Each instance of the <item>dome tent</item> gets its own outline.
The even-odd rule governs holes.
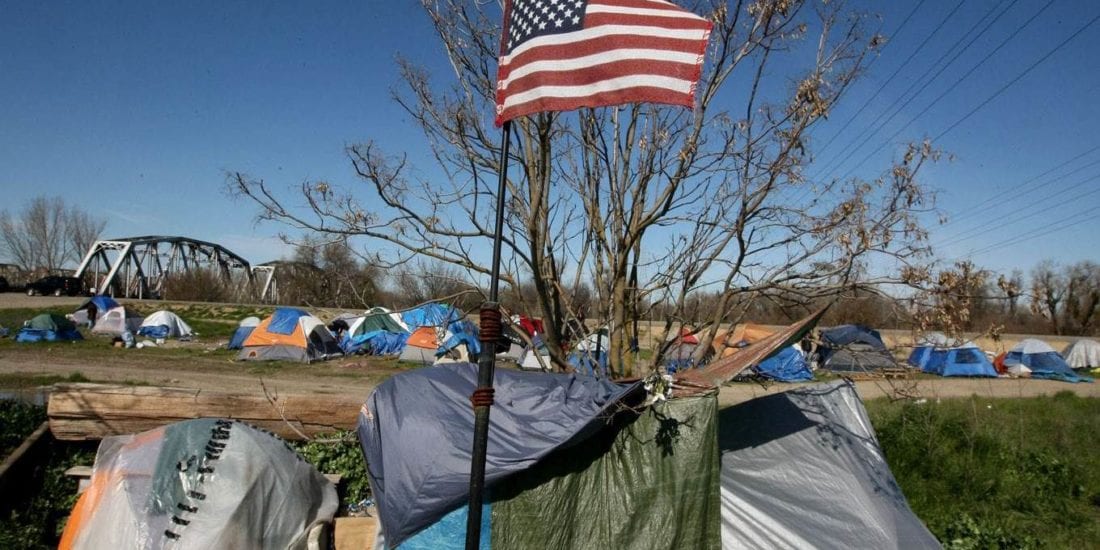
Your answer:
[[[1030,370],[1031,378],[1038,378],[1060,380],[1068,382],[1092,382],[1092,378],[1078,376],[1064,359],[1056,351],[1043,341],[1035,339],[1026,339],[1021,341],[1005,355],[1003,362],[1004,366],[1010,369],[1016,366],[1023,366]]]
[[[264,548],[307,549],[307,536],[315,526],[332,521],[338,505],[335,487],[277,437],[236,421],[197,418],[133,435],[104,438],[97,453],[90,484],[73,508],[59,547],[63,549],[167,548],[204,550],[215,548]]]
[[[929,332],[921,336],[914,347],[907,360],[907,364],[916,368],[924,369],[931,359],[933,351],[938,348],[948,347],[951,343],[946,335],[941,332]]]
[[[332,335],[322,321],[304,311],[292,308],[279,308],[256,327],[244,342],[242,350],[238,356],[238,360],[288,360],[308,363],[342,355],[342,351]]]
[[[120,336],[126,332],[136,333],[142,325],[143,321],[143,317],[135,312],[123,306],[119,306],[100,313],[92,329],[92,334],[101,334],[113,336]]]
[[[972,342],[967,342],[960,346],[942,347],[933,348],[927,359],[921,367],[923,372],[935,374],[946,377],[962,376],[977,377],[998,377],[998,372],[982,350]]]
[[[154,338],[175,338],[184,340],[188,340],[193,336],[193,332],[190,326],[174,313],[166,310],[162,310],[154,313],[145,318],[138,331],[138,335]]]
[[[1062,355],[1071,368],[1075,369],[1087,369],[1100,367],[1100,342],[1089,339],[1080,339],[1068,345],[1063,352]]]
[[[821,330],[821,343],[818,349],[821,367],[828,370],[840,372],[865,372],[895,367],[896,363],[888,350],[879,333],[871,328],[859,325],[842,325]]]
[[[74,313],[69,316],[71,320],[79,325],[87,324],[89,320],[88,316],[90,310],[93,305],[96,309],[95,319],[90,319],[93,325],[100,317],[110,310],[119,307],[119,303],[109,296],[104,295],[90,296]]]

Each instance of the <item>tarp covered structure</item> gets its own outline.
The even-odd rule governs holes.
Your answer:
[[[16,342],[25,343],[81,340],[82,336],[72,321],[56,314],[45,313],[36,316],[25,323],[24,327],[17,333],[15,338]]]
[[[144,319],[138,331],[138,335],[154,338],[166,338],[189,339],[193,336],[193,332],[190,326],[176,314],[167,310],[162,310],[153,313]]]
[[[730,331],[716,335],[712,345],[718,357],[727,357],[737,352],[742,348],[760,341],[774,334],[775,330],[764,326],[752,323],[739,323]]]
[[[868,417],[852,383],[839,381],[803,387],[755,399],[718,412],[719,444],[721,456],[721,515],[723,548],[855,548],[896,549],[939,548],[939,543],[910,509],[885,460]]]
[[[803,353],[797,345],[782,347],[777,353],[761,362],[752,369],[761,377],[781,382],[796,382],[813,380],[814,376],[810,369]]]
[[[846,382],[810,386],[758,399],[719,412],[713,388],[640,407],[640,395],[622,386],[585,377],[498,371],[487,461],[487,498],[483,514],[481,548],[938,548],[938,542],[911,511],[887,464],[854,387]],[[402,373],[376,388],[361,411],[358,430],[387,548],[462,548],[464,534],[473,420],[467,400],[475,385],[475,365],[451,365]]]
[[[878,331],[861,325],[841,325],[820,331],[821,340],[818,350],[820,367],[828,370],[840,372],[865,372],[888,368],[896,367],[896,362],[888,350]]]
[[[234,421],[198,418],[134,435],[107,437],[99,446],[90,483],[72,511],[61,540],[60,549],[118,550],[125,548],[164,548],[206,550],[222,548],[306,549],[308,531],[315,525],[332,521],[338,505],[335,487],[282,441],[265,432]]]
[[[1011,372],[1013,367],[1022,366],[1028,369],[1032,378],[1038,378],[1060,380],[1068,382],[1092,382],[1091,378],[1077,375],[1065,360],[1056,351],[1043,341],[1035,339],[1026,339],[1021,341],[1006,354],[1003,361],[1004,366]]]
[[[292,308],[278,308],[272,315],[262,321],[244,341],[242,350],[238,355],[238,360],[287,360],[307,363],[342,355],[342,351],[335,339],[321,320],[304,311]]]
[[[1080,339],[1068,345],[1062,353],[1063,357],[1072,369],[1088,369],[1100,367],[1100,342],[1089,339]]]
[[[120,336],[125,332],[136,333],[140,328],[144,318],[139,314],[123,306],[118,306],[114,308],[100,313],[92,329],[92,333],[113,336]]]
[[[387,545],[393,548],[461,506],[467,501],[473,426],[469,397],[476,387],[477,365],[457,363],[403,372],[383,382],[372,392],[360,414],[358,432]],[[633,387],[576,375],[532,373],[499,369],[495,375],[495,402],[490,419],[486,481],[489,487],[506,476],[528,468],[557,448],[583,439],[601,424],[601,418]]]

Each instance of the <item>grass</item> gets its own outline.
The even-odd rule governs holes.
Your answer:
[[[1100,546],[1100,399],[1079,397],[1071,392],[1062,392],[1052,397],[1001,399],[973,397],[915,404],[873,399],[866,405],[891,468],[914,511],[948,548],[1083,548]]]

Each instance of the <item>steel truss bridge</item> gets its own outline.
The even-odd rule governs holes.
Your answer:
[[[277,286],[275,278],[275,265],[270,264],[251,266],[247,260],[218,244],[180,236],[142,236],[96,241],[87,252],[74,275],[91,280],[96,293],[128,298],[165,299],[166,282],[172,277],[205,270],[214,275],[240,298],[264,302],[272,302],[277,299]]]

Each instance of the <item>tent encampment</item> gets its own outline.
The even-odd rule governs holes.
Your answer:
[[[781,382],[789,382],[812,381],[814,376],[799,345],[795,344],[783,348],[777,353],[761,362],[753,367],[754,372],[764,378]]]
[[[642,406],[643,389],[578,375],[528,373],[498,370],[486,465],[487,498],[482,513],[482,547],[511,548],[937,548],[938,542],[910,510],[884,459],[854,386],[843,381],[767,396],[719,412],[716,391],[705,390]],[[466,522],[473,415],[469,414],[468,396],[476,386],[476,365],[450,365],[400,373],[377,386],[360,412],[358,430],[377,507],[383,544],[388,548],[461,548]]]
[[[100,314],[91,331],[94,334],[98,334],[114,336],[120,336],[125,332],[136,333],[142,325],[143,321],[143,317],[139,314],[123,306],[118,306]]]
[[[82,340],[82,336],[72,321],[56,314],[43,313],[26,322],[21,330],[16,334],[15,341],[24,343]]]
[[[1068,382],[1092,382],[1091,378],[1077,375],[1061,355],[1043,341],[1035,339],[1026,339],[1021,341],[1006,354],[1003,361],[1004,366],[1010,371],[1017,366],[1022,366],[1028,369],[1032,378],[1038,378],[1060,380]]]
[[[219,548],[270,548],[306,550],[310,531],[316,526],[332,522],[339,503],[334,485],[279,438],[233,420],[199,419],[181,422],[135,435],[105,437],[99,446],[89,485],[75,505],[64,528],[60,549],[116,550],[122,548],[163,548],[204,550]]]
[[[94,305],[96,312],[95,319],[90,320],[94,324],[102,315],[108,311],[118,307],[121,305],[109,296],[103,295],[97,295],[91,297],[83,302],[79,308],[75,311],[69,317],[73,322],[79,325],[86,325],[89,323],[89,312]]]
[[[733,330],[717,334],[712,345],[718,357],[728,357],[744,347],[755,343],[775,333],[775,331],[762,325],[751,323],[738,323]]]
[[[174,338],[184,340],[192,338],[194,334],[190,326],[185,322],[175,313],[165,310],[154,312],[154,313],[145,318],[137,332],[139,335],[151,338]]]
[[[1064,358],[1071,368],[1076,369],[1089,369],[1100,367],[1100,342],[1090,339],[1079,339],[1066,347],[1062,354]]]
[[[237,350],[242,349],[245,341],[255,328],[260,324],[261,320],[257,317],[253,316],[249,316],[241,320],[230,339],[226,349],[233,350]]]
[[[348,320],[349,328],[340,341],[340,345],[346,354],[361,353],[373,355],[388,355],[400,353],[409,334],[405,324],[401,320],[400,316],[383,307],[375,307],[366,311],[363,315],[354,317]]]
[[[238,360],[288,360],[308,363],[342,355],[342,351],[334,338],[322,321],[304,311],[292,308],[279,308],[270,316],[262,321],[245,340],[241,351],[238,355]]]
[[[838,372],[866,372],[895,367],[896,363],[877,331],[861,325],[842,325],[821,330],[818,351],[820,368]]]

